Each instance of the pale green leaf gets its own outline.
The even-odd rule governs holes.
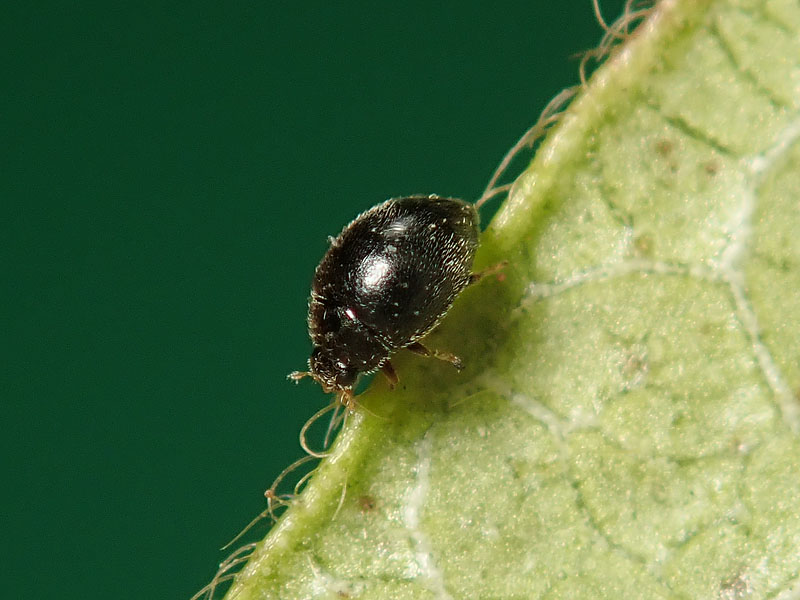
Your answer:
[[[452,599],[503,598],[800,598],[800,443],[797,438],[800,379],[800,4],[795,0],[664,1],[632,38],[598,71],[549,136],[484,237],[477,267],[508,259],[504,278],[489,278],[465,292],[428,344],[460,354],[469,368],[457,375],[445,364],[413,356],[397,357],[402,386],[391,392],[378,380],[360,401],[380,418],[361,410],[351,417],[313,479],[257,550],[228,596],[238,600],[268,598]]]

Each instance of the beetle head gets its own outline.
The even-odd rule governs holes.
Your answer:
[[[309,376],[322,386],[322,390],[326,393],[343,393],[349,397],[358,376],[358,369],[349,366],[345,356],[340,356],[332,349],[315,345],[308,360],[309,373],[295,371],[288,376],[295,381]]]
[[[309,366],[313,376],[322,386],[326,392],[338,391],[352,388],[358,375],[358,370],[349,365],[346,357],[340,356],[333,349],[316,346],[312,351],[309,361]]]

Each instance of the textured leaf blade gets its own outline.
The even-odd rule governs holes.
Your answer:
[[[479,263],[510,260],[504,281],[488,280],[465,293],[429,344],[460,353],[470,367],[458,376],[437,362],[403,356],[396,363],[403,385],[389,392],[378,381],[363,398],[364,406],[384,418],[354,414],[306,490],[256,552],[229,595],[233,598],[446,598],[795,597],[800,571],[800,445],[797,436],[800,377],[800,241],[800,8],[795,1],[719,2],[663,2],[634,38],[599,71],[543,147],[484,237]]]

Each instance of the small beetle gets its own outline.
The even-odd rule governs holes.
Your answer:
[[[456,356],[429,350],[418,341],[437,325],[462,290],[488,272],[473,274],[471,268],[478,241],[478,215],[475,205],[462,200],[431,195],[390,199],[359,215],[336,237],[315,271],[309,303],[308,326],[313,345],[308,372],[294,372],[288,376],[296,381],[308,375],[319,383],[325,392],[335,392],[343,404],[351,405],[353,388],[359,375],[380,369],[393,386],[398,380],[388,358],[402,348],[451,362],[459,370],[463,365]]]

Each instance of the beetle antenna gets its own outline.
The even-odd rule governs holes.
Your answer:
[[[310,372],[306,372],[294,371],[287,375],[287,379],[294,381],[296,383],[302,379],[306,377],[312,377],[313,379],[313,374]]]

